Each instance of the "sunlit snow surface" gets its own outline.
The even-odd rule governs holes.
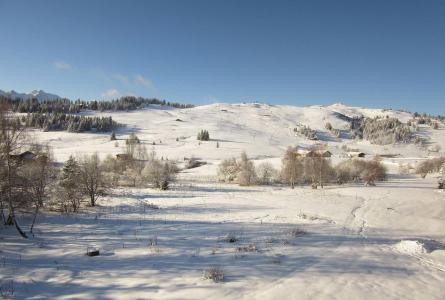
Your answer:
[[[299,107],[252,104],[214,104],[184,110],[155,107],[133,112],[102,112],[128,127],[117,131],[119,147],[105,134],[53,132],[35,132],[36,137],[53,145],[56,160],[63,162],[70,154],[79,155],[96,151],[103,157],[122,152],[126,136],[132,131],[160,156],[181,162],[184,157],[194,156],[209,163],[204,166],[182,172],[170,191],[160,191],[152,189],[118,188],[100,200],[98,208],[86,208],[81,214],[66,216],[46,212],[38,218],[35,237],[25,240],[18,237],[13,228],[0,229],[0,276],[2,289],[6,291],[10,282],[14,281],[14,296],[18,299],[329,299],[444,299],[445,292],[445,194],[436,189],[436,179],[430,176],[423,180],[414,175],[398,175],[398,163],[414,163],[443,153],[432,153],[412,145],[380,146],[331,137],[323,128],[326,122],[346,132],[347,122],[338,117],[338,113],[350,116],[362,114],[367,116],[386,115],[399,118],[405,122],[411,117],[408,113],[348,107],[343,105]],[[293,129],[299,123],[323,132],[321,136],[327,143],[334,163],[344,159],[341,144],[364,151],[371,158],[376,154],[398,154],[396,158],[383,158],[391,173],[388,180],[372,188],[358,184],[334,185],[315,191],[309,187],[263,186],[241,187],[219,183],[215,179],[216,168],[222,159],[239,155],[244,149],[255,162],[269,161],[279,168],[286,146],[308,146],[313,143],[295,135]],[[437,131],[422,127],[420,133],[429,138],[430,145],[438,144],[445,148],[445,131],[443,127]],[[224,271],[225,281],[219,284],[202,278],[203,271],[215,265]],[[210,131],[210,141],[199,143],[195,136],[201,128]],[[100,249],[99,257],[85,256],[88,246]],[[225,242],[224,238],[231,233],[239,240],[234,243]],[[290,231],[299,228],[307,233],[295,237]],[[25,228],[29,219],[22,220]]]

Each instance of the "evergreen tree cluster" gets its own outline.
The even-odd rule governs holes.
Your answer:
[[[312,140],[318,140],[317,134],[316,130],[311,129],[309,126],[303,126],[299,128],[298,127],[294,128],[294,132],[306,137],[307,139]]]
[[[204,141],[208,141],[209,139],[209,132],[206,130],[202,130],[198,133],[197,138],[197,140]]]
[[[436,115],[438,116],[430,115],[425,113],[421,114],[416,112],[412,115],[414,116],[414,120],[416,120],[418,124],[426,124],[430,125],[434,122],[436,121],[437,122],[445,123],[445,116],[441,115]]]
[[[175,102],[171,102],[154,98],[145,98],[141,97],[127,96],[112,100],[105,101],[88,101],[80,100],[71,101],[68,99],[62,99],[39,101],[36,99],[29,99],[25,100],[19,99],[11,99],[1,96],[0,98],[8,102],[11,108],[14,112],[27,113],[78,113],[85,110],[102,111],[126,111],[139,109],[149,105],[153,105],[168,106],[178,108],[190,108],[194,106],[190,104],[183,104]]]
[[[414,113],[414,118],[408,121],[408,123],[414,126],[421,125],[427,125],[436,130],[439,129],[439,124],[441,123],[445,124],[445,117],[440,115],[436,116],[427,115],[425,114],[421,115],[417,113]]]
[[[409,143],[413,141],[414,137],[409,125],[401,123],[397,118],[361,118],[356,118],[351,121],[350,129],[352,138],[367,140],[374,144],[384,145],[398,143]]]
[[[62,113],[30,113],[25,116],[23,116],[19,119],[28,127],[31,127],[43,129],[45,131],[55,131],[84,132],[90,131],[103,132],[110,132],[117,128],[125,126],[112,120],[112,117],[106,117],[69,115]]]

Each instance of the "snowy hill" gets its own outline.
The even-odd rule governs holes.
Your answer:
[[[140,110],[128,112],[91,112],[83,113],[90,115],[111,116],[114,120],[127,126],[117,131],[118,145],[110,141],[108,134],[53,132],[37,132],[41,139],[53,145],[57,160],[64,160],[71,154],[91,153],[96,151],[103,156],[123,152],[124,140],[133,131],[149,148],[153,147],[162,156],[180,160],[185,156],[194,156],[209,160],[219,160],[233,156],[237,156],[244,150],[253,158],[281,158],[287,146],[297,146],[307,147],[319,141],[312,141],[294,132],[294,128],[300,126],[308,126],[317,131],[320,141],[327,143],[329,149],[337,158],[344,152],[340,149],[344,145],[362,151],[370,155],[399,153],[402,157],[424,157],[428,154],[426,150],[412,144],[394,145],[373,145],[366,141],[351,140],[348,136],[348,118],[360,115],[372,117],[377,115],[395,117],[405,122],[412,117],[409,113],[393,110],[383,110],[353,107],[337,104],[329,106],[311,106],[305,107],[258,104],[235,104],[217,103],[186,109],[162,108],[154,105]],[[429,139],[431,145],[438,144],[445,148],[442,131],[434,132],[429,128],[424,128],[419,133]],[[210,141],[201,143],[195,138],[200,129],[207,129],[210,133]],[[341,138],[335,137],[324,128],[328,121],[334,128],[342,131]],[[215,149],[217,141],[221,148]]]
[[[336,103],[331,105],[325,108],[351,117],[357,116],[357,117],[361,116],[368,117],[372,118],[377,116],[386,117],[386,116],[399,119],[402,122],[406,122],[412,118],[412,114],[407,112],[397,110],[387,109],[377,109],[358,107],[347,106],[347,105],[340,103]]]
[[[21,99],[25,100],[32,99],[37,99],[38,101],[51,100],[60,99],[61,97],[57,95],[49,93],[44,92],[46,91],[40,90],[34,90],[28,93],[20,93],[13,90],[9,91],[9,92],[1,90],[0,91],[0,95],[3,96],[13,99]]]
[[[437,189],[436,178],[429,175],[425,179],[413,174],[404,174],[399,171],[399,164],[414,164],[432,155],[444,155],[443,150],[433,153],[413,144],[378,145],[350,139],[347,134],[348,119],[357,116],[387,116],[397,118],[404,122],[412,117],[408,112],[352,107],[341,104],[302,107],[258,104],[235,104],[218,103],[186,109],[180,109],[151,105],[144,109],[127,112],[82,112],[86,115],[109,116],[127,126],[116,131],[116,141],[111,141],[109,133],[34,132],[38,139],[51,145],[57,161],[64,162],[71,154],[75,156],[96,152],[102,157],[125,152],[125,139],[134,132],[149,151],[153,149],[161,159],[176,160],[181,168],[185,158],[193,156],[208,163],[202,166],[181,171],[170,190],[162,191],[150,187],[114,186],[99,198],[97,207],[85,206],[80,214],[58,215],[56,211],[43,211],[38,220],[35,237],[26,240],[19,238],[12,225],[0,232],[0,250],[3,260],[0,282],[13,283],[16,298],[94,299],[100,297],[112,299],[235,299],[301,299],[443,299],[443,287],[445,283],[445,193]],[[313,189],[307,185],[300,185],[293,189],[285,185],[240,186],[218,182],[215,175],[221,159],[239,155],[244,150],[256,165],[267,160],[278,169],[287,146],[307,146],[321,141],[312,141],[294,132],[293,128],[305,125],[314,129],[333,155],[331,160],[334,164],[346,158],[343,146],[365,152],[370,160],[377,154],[389,154],[382,157],[382,163],[388,167],[388,179],[372,187],[360,183],[330,184],[321,189]],[[440,145],[445,150],[445,127],[442,123],[437,131],[422,125],[418,133],[428,139],[428,145]],[[202,274],[217,267],[224,275],[224,283],[214,283]],[[327,121],[342,132],[340,138],[332,136],[325,128]],[[197,133],[205,128],[210,134],[210,141],[197,141]],[[84,253],[92,248],[100,250],[100,256],[90,257]],[[21,224],[25,229],[30,218],[21,217]],[[226,239],[235,236],[235,242]]]

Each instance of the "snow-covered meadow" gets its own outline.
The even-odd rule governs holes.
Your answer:
[[[77,155],[96,152],[102,157],[121,153],[127,135],[133,131],[149,149],[153,148],[159,156],[182,163],[185,157],[195,157],[208,162],[205,166],[181,172],[171,190],[165,191],[143,188],[114,188],[92,208],[84,208],[80,214],[62,215],[46,211],[39,216],[34,238],[21,239],[12,228],[0,229],[0,277],[2,292],[13,290],[17,299],[276,299],[443,299],[445,294],[445,192],[436,189],[436,179],[429,175],[425,180],[414,174],[399,175],[399,164],[415,163],[444,153],[427,151],[430,146],[439,145],[445,150],[445,127],[434,130],[424,127],[420,132],[429,142],[424,148],[412,144],[380,146],[348,139],[347,122],[338,117],[338,113],[350,116],[361,114],[372,117],[378,115],[396,117],[405,123],[412,115],[399,111],[358,108],[341,105],[300,107],[257,104],[214,104],[188,109],[168,109],[156,107],[130,112],[106,112],[100,113],[128,126],[116,132],[118,141],[110,141],[109,134],[53,132],[34,132],[38,139],[52,145],[56,161],[63,162],[72,154]],[[315,143],[295,134],[293,130],[299,123],[321,131],[321,138],[333,154],[332,161],[336,163],[344,159],[343,145],[365,152],[370,159],[375,155],[389,155],[382,161],[389,169],[388,180],[368,188],[362,184],[330,185],[316,191],[305,185],[294,189],[281,185],[241,187],[217,182],[215,174],[220,161],[245,151],[257,164],[267,160],[278,168],[287,146],[308,146]],[[224,281],[215,283],[202,275],[213,267],[223,271]],[[342,132],[341,138],[332,137],[324,128],[327,121]],[[195,135],[202,129],[210,131],[210,141],[198,142]],[[90,257],[85,255],[88,248],[100,249],[100,256]]]

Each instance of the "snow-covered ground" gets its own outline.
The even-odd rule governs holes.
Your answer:
[[[325,123],[330,122],[334,128],[343,130],[342,137],[347,137],[348,122],[338,117],[339,113],[352,117],[360,114],[371,117],[378,115],[396,117],[405,122],[412,116],[405,112],[350,107],[340,104],[328,106],[314,106],[304,107],[258,104],[230,104],[219,103],[187,109],[169,109],[164,107],[154,106],[142,110],[126,112],[104,112],[97,115],[110,116],[115,120],[128,126],[117,131],[118,147],[109,138],[109,134],[52,132],[36,132],[39,140],[52,144],[57,161],[65,161],[70,154],[90,153],[96,151],[102,156],[120,153],[125,145],[124,140],[133,131],[150,149],[155,141],[155,151],[167,158],[182,160],[184,156],[193,156],[208,160],[218,160],[240,154],[244,149],[254,159],[273,157],[281,157],[286,148],[291,145],[309,146],[316,143],[296,134],[293,129],[301,125],[306,125],[319,132],[321,139],[328,143],[330,151],[337,155],[342,152],[340,148],[343,144],[371,155],[376,154],[400,154],[406,157],[427,157],[427,152],[413,145],[379,146],[371,145],[367,142],[356,142],[346,138],[335,138],[325,130]],[[207,129],[210,133],[210,142],[200,143],[196,138],[199,129]],[[430,129],[422,128],[424,135],[433,134]],[[443,134],[431,144],[443,142]],[[217,141],[221,148],[215,149]]]
[[[445,193],[436,189],[436,180],[429,176],[424,180],[414,175],[398,175],[398,162],[412,163],[443,152],[431,154],[413,145],[379,146],[332,137],[324,129],[325,122],[330,122],[334,128],[346,129],[347,123],[337,115],[390,115],[405,121],[411,117],[408,113],[349,107],[342,105],[299,107],[256,104],[213,104],[185,110],[153,108],[131,112],[100,113],[128,125],[117,132],[120,146],[116,147],[107,134],[78,134],[62,132],[37,132],[37,137],[53,146],[56,159],[62,163],[69,155],[97,152],[102,156],[121,152],[127,135],[134,131],[149,149],[154,147],[158,155],[176,160],[194,156],[207,161],[208,165],[181,172],[177,182],[169,192],[151,189],[119,188],[100,200],[98,207],[85,209],[81,214],[69,216],[46,212],[39,217],[34,237],[27,240],[19,238],[12,228],[0,229],[0,281],[5,289],[13,279],[15,298],[21,299],[235,299],[445,299]],[[238,155],[244,150],[257,162],[268,160],[278,166],[287,145],[307,146],[314,143],[294,134],[293,130],[300,123],[321,131],[335,162],[342,159],[341,145],[345,144],[368,154],[400,154],[395,158],[384,158],[390,172],[388,180],[374,187],[352,184],[313,190],[309,187],[263,186],[240,187],[216,182],[215,177],[217,165],[222,159]],[[433,130],[423,128],[423,134],[430,138],[429,145],[445,145],[445,129]],[[225,282],[217,283],[202,278],[203,271],[216,266],[224,272]],[[211,141],[199,143],[195,136],[201,128],[210,131]],[[91,257],[84,255],[88,247],[100,248],[101,256]],[[224,240],[230,234],[238,240],[232,244]],[[303,230],[305,235],[294,234],[296,229]]]

